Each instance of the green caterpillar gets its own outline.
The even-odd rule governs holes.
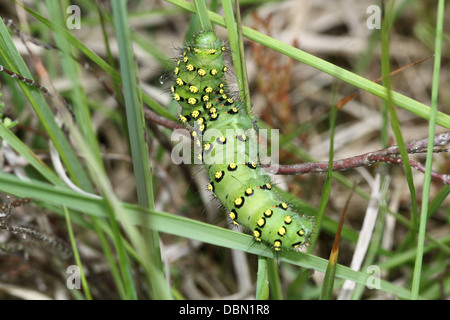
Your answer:
[[[276,251],[284,249],[297,249],[308,243],[313,230],[314,224],[310,218],[302,217],[291,209],[272,189],[270,179],[259,164],[257,135],[251,118],[245,111],[243,104],[232,97],[227,86],[225,75],[227,71],[224,57],[226,50],[223,42],[210,30],[195,35],[192,42],[183,49],[174,69],[175,80],[171,88],[172,98],[181,105],[180,121],[193,127],[192,135],[195,149],[194,153],[197,160],[203,162],[211,181],[207,187],[228,211],[228,216],[235,225],[241,224],[250,230],[255,240],[265,242]]]

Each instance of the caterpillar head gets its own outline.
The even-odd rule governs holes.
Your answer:
[[[212,45],[217,41],[217,37],[214,32],[210,31],[205,31],[199,33],[194,36],[194,42],[192,42],[196,45],[205,46]]]

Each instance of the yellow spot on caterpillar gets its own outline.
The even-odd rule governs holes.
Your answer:
[[[229,168],[233,170],[234,169],[236,169],[237,165],[233,162],[229,164]]]
[[[264,218],[260,218],[257,222],[257,225],[260,227],[264,227],[265,223],[266,222]]]
[[[206,71],[202,69],[198,69],[198,71],[197,71],[200,76],[205,76],[206,75]]]
[[[274,243],[274,247],[275,251],[280,251],[281,249],[280,250],[281,244],[281,240],[275,240]]]
[[[191,114],[191,115],[193,118],[197,118],[200,114],[201,113],[197,110],[194,110]],[[197,100],[195,98],[191,98],[189,99],[193,99]]]
[[[174,70],[174,72],[177,76],[179,72],[179,68],[177,66]]]
[[[220,94],[224,94],[224,89],[220,89],[219,92]]]
[[[191,135],[194,137],[198,136],[197,135],[196,131],[193,131]]]
[[[207,54],[210,54],[211,55],[216,53],[216,50],[214,49],[207,49],[209,50],[205,50],[206,55]]]
[[[189,51],[191,51],[191,47],[189,46],[188,45],[186,49]]]
[[[187,63],[186,68],[188,71],[193,71],[194,70],[194,66],[192,64],[188,64]]]
[[[221,179],[223,175],[223,172],[221,171],[217,171],[214,176],[215,176],[216,179]]]
[[[287,204],[283,202],[283,203],[280,204],[281,207],[286,210],[288,208]]]
[[[214,107],[212,107],[211,109],[210,107],[209,113],[212,113],[210,114],[215,113],[217,112],[217,109]]]
[[[234,102],[233,99],[229,98],[228,100],[227,98],[227,102],[231,104]]]
[[[268,190],[272,190],[270,189],[272,188],[270,183],[266,183],[266,187]]]
[[[175,91],[175,87],[173,86],[171,86],[171,92],[174,93]]]
[[[209,96],[208,95],[204,95],[202,98],[204,102],[205,100],[205,102],[209,100]]]
[[[224,100],[227,99],[227,95],[226,94],[222,94],[222,97]]]
[[[211,93],[213,91],[212,87],[206,87],[205,90],[206,93]]]
[[[202,155],[200,153],[197,158],[199,158],[197,159],[201,161],[202,159]]]
[[[186,55],[183,59],[183,60],[185,63],[189,60],[187,56]]]
[[[234,202],[234,203],[236,206],[240,206],[242,205],[244,200],[242,199],[244,198],[241,197],[237,198]]]
[[[212,73],[210,74],[214,76],[218,74],[218,73],[217,69],[213,69],[209,72]]]
[[[227,67],[223,67],[222,71],[225,72],[227,71]]]
[[[210,183],[207,188],[208,188],[209,191],[213,192],[214,190],[214,188],[212,184]]]
[[[280,227],[278,231],[278,235],[283,236],[286,234],[286,228],[282,226],[283,227]]]
[[[199,148],[201,145],[201,143],[199,139],[196,140],[196,144]]]
[[[218,116],[218,114],[216,113],[212,113],[211,115],[211,119],[216,119]]]
[[[177,63],[178,67],[181,63],[181,60],[178,60]]]
[[[176,83],[180,86],[184,85],[184,83],[182,79],[181,78],[177,78],[176,81]]]
[[[191,85],[189,88],[189,91],[193,93],[196,93],[200,90],[195,86]]]
[[[205,128],[205,124],[201,124],[200,127],[200,131],[203,132],[204,132],[206,127]]]
[[[235,220],[237,217],[236,213],[233,209],[229,214],[229,217],[233,220]]]
[[[183,123],[187,122],[187,118],[185,116],[181,115],[180,118],[180,119]]]
[[[299,236],[304,236],[305,235],[305,231],[302,229],[297,232]]]
[[[204,150],[209,150],[211,146],[210,143],[208,143],[204,145]]]
[[[212,105],[211,102],[207,102],[205,105],[206,110],[207,109],[211,108]]]
[[[220,85],[219,83],[219,88],[223,88],[224,86],[224,84],[222,82]]]
[[[271,217],[273,212],[272,210],[268,209],[266,209],[264,213],[265,216],[267,217]]]
[[[249,187],[249,188],[246,189],[245,194],[248,196],[252,195],[254,191],[253,190],[253,189]]]
[[[286,224],[290,224],[292,221],[292,217],[290,216],[286,216],[284,220],[284,221]]]
[[[201,53],[202,51],[200,49],[196,48],[194,48],[194,52],[197,53]]]
[[[255,229],[253,232],[253,235],[256,241],[261,241],[260,235],[261,237],[261,232],[259,230]]]
[[[226,50],[225,46],[222,46],[221,49],[222,53],[223,52]]]
[[[197,121],[198,124],[200,125],[204,123],[204,118],[199,118]]]
[[[197,99],[192,97],[188,99],[188,104],[192,104],[193,105],[197,103]]]
[[[224,143],[226,140],[227,139],[223,136],[219,138],[219,141],[222,143]]]
[[[179,99],[181,99],[179,95],[175,93],[174,96],[174,100],[179,101],[181,100]]]

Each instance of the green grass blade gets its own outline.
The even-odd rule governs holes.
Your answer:
[[[411,227],[409,231],[409,236],[406,237],[406,243],[415,236],[417,229],[417,220],[418,214],[416,194],[411,166],[409,161],[409,157],[404,139],[401,131],[400,122],[398,118],[392,97],[390,71],[390,50],[389,52],[390,31],[392,27],[393,20],[393,8],[389,8],[385,15],[386,17],[383,22],[382,29],[382,62],[381,60],[382,67],[383,85],[386,87],[388,95],[385,103],[387,107],[390,118],[390,122],[402,161],[409,190],[411,199]]]
[[[142,106],[138,94],[139,92],[136,80],[135,68],[130,40],[131,39],[128,20],[126,3],[121,0],[112,1],[113,17],[119,48],[119,55],[127,119],[133,165],[138,195],[138,201],[141,206],[153,210],[154,208],[154,201],[152,180],[152,176],[150,172],[150,165],[148,149],[145,139],[144,123],[145,123]],[[149,282],[153,297],[157,299],[167,299],[171,297],[171,294],[164,277],[160,252],[158,232],[151,231],[145,233],[142,239],[136,234],[134,241],[135,246],[140,242],[137,248],[151,272]]]
[[[67,228],[71,245],[74,256],[74,258],[80,271],[81,284],[83,288],[83,290],[88,300],[92,300],[92,297],[90,291],[89,286],[87,282],[79,253],[76,243],[76,242],[72,227],[69,213],[68,209],[64,206],[64,210]]]
[[[240,47],[238,37],[237,27],[234,15],[233,7],[230,0],[222,0],[222,4],[225,16],[225,21],[227,30],[229,46],[232,54],[234,68],[235,70],[237,80],[238,79],[237,83],[240,92],[243,92],[242,81],[243,77],[242,72],[242,67],[240,57]]]
[[[148,148],[144,138],[144,121],[142,105],[138,95],[138,87],[136,79],[135,68],[130,40],[131,38],[128,26],[127,14],[125,3],[114,1],[112,2],[113,14],[113,19],[118,40],[119,50],[120,67],[122,78],[128,128],[132,158],[138,193],[138,200],[139,204],[145,207],[153,207],[154,203],[151,180],[148,152]]]
[[[8,128],[0,121],[0,137],[7,142],[11,147],[28,161],[30,165],[42,175],[49,182],[55,185],[64,186],[64,183],[60,179],[43,161],[39,159],[37,155],[26,145]]]
[[[234,16],[233,7],[230,0],[222,0],[225,18],[228,34],[229,43],[233,58],[233,63],[236,75],[238,88],[241,96],[241,100],[245,102],[247,114],[253,118],[253,114],[252,109],[248,81],[243,42],[242,35],[242,28],[240,16],[240,9],[238,6],[238,1],[236,1],[236,21]]]
[[[104,198],[100,198],[105,210],[106,216],[109,220],[111,228],[114,245],[117,251],[119,266],[126,293],[127,299],[133,300],[137,300],[137,294],[132,275],[131,263],[126,251],[126,241],[119,226],[118,219],[122,218],[122,225],[126,233],[133,241],[136,237],[136,229],[124,218],[125,214],[121,204],[115,196],[103,167],[89,151],[89,146],[85,143],[81,134],[75,127],[69,128],[73,138],[79,147],[80,151],[84,156],[86,161],[89,172],[96,184],[96,187]]]
[[[329,158],[327,175],[324,186],[319,207],[318,214],[316,218],[316,224],[315,229],[317,230],[312,240],[312,245],[307,249],[311,252],[317,241],[322,222],[331,192],[333,173],[332,166],[334,158],[334,143],[336,123],[337,107],[336,103],[332,102],[329,122],[330,130],[329,128],[330,135]],[[321,300],[331,300],[334,285],[336,270],[339,247],[339,241],[342,228],[344,214],[343,213],[335,237],[335,242],[332,250],[330,254],[330,259],[328,263],[322,287]]]
[[[208,11],[206,5],[205,0],[194,0],[194,4],[199,22],[201,30],[213,30],[212,25],[208,16]]]
[[[308,252],[312,252],[318,239],[320,232],[322,224],[323,217],[325,216],[325,211],[330,197],[333,178],[333,174],[332,165],[334,158],[334,138],[336,125],[337,107],[336,102],[332,100],[331,105],[331,109],[329,121],[329,125],[330,139],[328,167],[325,183],[323,188],[320,202],[318,212],[315,218],[315,231],[312,237],[310,247],[308,247]],[[334,98],[337,95],[333,94]],[[336,89],[336,86],[333,88]]]
[[[256,300],[267,300],[269,296],[269,284],[268,273],[267,260],[268,258],[260,256],[258,256],[258,268],[257,272],[256,289]]]
[[[417,299],[419,294],[423,256],[423,252],[426,232],[426,226],[428,215],[428,208],[431,179],[431,174],[433,159],[433,138],[435,134],[435,128],[436,122],[439,85],[440,68],[442,51],[442,42],[443,28],[445,0],[440,0],[438,3],[437,20],[435,44],[435,56],[433,74],[431,104],[431,114],[430,114],[427,152],[425,177],[423,188],[421,213],[417,246],[417,252],[413,276],[411,299]]]
[[[278,270],[278,263],[276,259],[272,258],[267,258],[267,262],[268,276],[269,284],[271,291],[271,298],[274,300],[283,300],[282,287],[281,288],[280,274]]]
[[[97,161],[100,161],[101,157],[99,148],[92,124],[90,113],[85,92],[80,81],[80,68],[78,62],[72,58],[72,49],[69,42],[64,36],[64,34],[55,33],[55,40],[58,47],[63,53],[61,56],[61,63],[63,71],[66,76],[71,82],[71,88],[69,91],[70,98],[78,127],[79,127],[84,137],[85,141],[87,141],[94,156],[97,157]],[[59,25],[62,29],[66,27],[66,22],[64,19],[64,13],[62,8],[66,8],[70,5],[67,0],[63,3],[49,0],[45,0],[50,16],[54,18],[54,23]]]

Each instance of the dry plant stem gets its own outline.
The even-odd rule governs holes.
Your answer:
[[[3,21],[6,27],[10,28],[18,37],[22,39],[23,42],[29,41],[38,46],[45,48],[46,50],[55,49],[59,50],[56,46],[50,43],[44,43],[36,39],[29,36],[20,30],[18,26],[14,23],[12,19],[9,19],[1,18]]]
[[[57,249],[57,250],[65,253],[66,254],[71,255],[71,251],[69,246],[61,241],[55,238],[49,237],[35,230],[28,228],[17,226],[12,226],[4,222],[0,221],[0,230],[7,231],[17,234],[26,235],[30,236],[36,240],[40,243],[48,247]]]
[[[173,130],[178,129],[186,129],[186,127],[182,125],[181,124],[170,120],[159,115],[155,112],[150,109],[146,108],[144,110],[144,115],[146,119],[147,120],[154,123]]]
[[[49,237],[33,229],[25,227],[19,226],[12,226],[6,222],[10,217],[12,208],[21,206],[32,201],[28,198],[18,199],[11,202],[8,194],[7,199],[7,203],[0,205],[0,231],[6,231],[11,232],[15,234],[20,234],[24,236],[30,236],[38,242],[43,244],[48,247],[54,248],[66,254],[71,255],[72,254],[70,248],[67,244],[60,240],[55,238]]]
[[[395,164],[402,164],[401,160],[398,156],[399,152],[397,146],[393,146],[388,148],[372,152],[367,153],[353,157],[334,161],[333,164],[333,171],[341,171],[363,166],[370,166],[378,162],[385,162]],[[277,174],[300,174],[316,172],[326,172],[328,168],[328,161],[322,161],[320,162],[313,162],[290,165],[280,165]],[[410,142],[406,145],[408,154],[419,153],[426,151],[428,138]],[[450,142],[450,131],[434,135],[434,146],[442,146]],[[432,176],[446,184],[450,184],[450,177],[436,172],[432,172]],[[411,166],[420,171],[425,173],[425,166],[415,161],[411,160],[410,161]],[[433,152],[441,152],[442,150],[438,149]]]

